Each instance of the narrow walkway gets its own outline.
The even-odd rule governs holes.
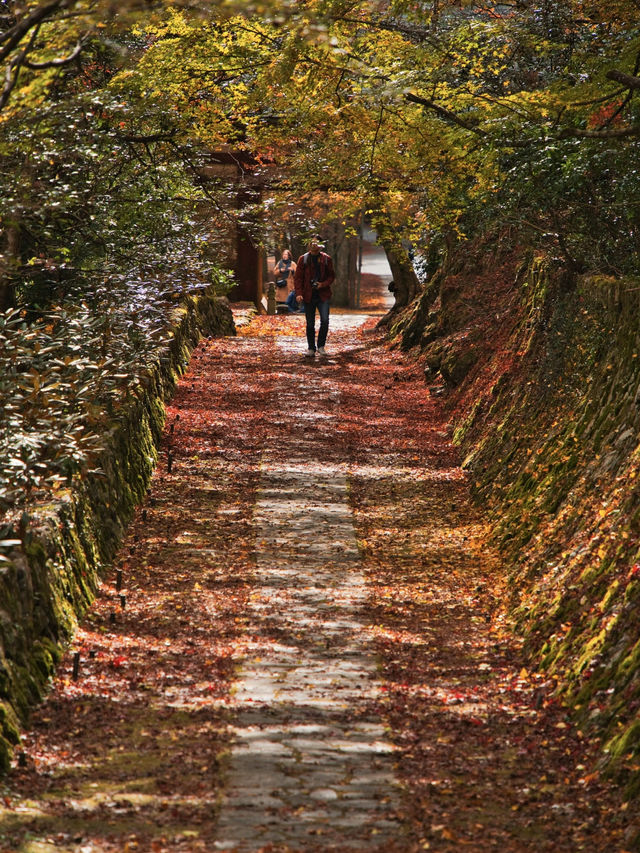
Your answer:
[[[375,232],[367,227],[364,232],[364,238],[362,248],[362,262],[360,286],[360,308],[364,311],[387,311],[393,306],[395,299],[388,289],[388,285],[392,279],[392,275],[384,249],[375,242],[376,238]]]
[[[235,697],[234,744],[228,785],[221,816],[217,849],[255,851],[270,843],[301,850],[320,844],[334,849],[391,849],[402,831],[391,815],[396,799],[390,744],[385,738],[383,726],[367,701],[377,696],[376,663],[362,610],[367,596],[347,493],[347,470],[331,446],[340,394],[320,370],[303,379],[290,372],[300,350],[300,338],[280,338],[277,343],[285,367],[271,393],[271,427],[269,440],[280,449],[265,448],[253,521],[256,541],[257,586],[250,598],[248,627],[258,654],[243,662]]]

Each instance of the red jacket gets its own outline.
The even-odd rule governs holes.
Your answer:
[[[311,302],[312,292],[311,282],[315,272],[315,265],[308,252],[298,258],[294,279],[296,296],[301,295],[305,302]],[[324,252],[319,252],[319,274],[318,279],[319,285],[318,289],[321,300],[325,301],[331,298],[332,293],[331,286],[335,279],[335,273],[332,258]]]

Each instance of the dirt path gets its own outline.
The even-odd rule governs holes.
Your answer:
[[[634,820],[594,771],[592,747],[554,702],[547,686],[525,670],[501,612],[503,566],[485,542],[487,531],[478,509],[470,505],[464,478],[417,366],[386,349],[363,318],[333,315],[329,359],[303,360],[302,317],[260,318],[237,339],[202,341],[169,411],[166,442],[147,503],[140,508],[118,562],[122,580],[113,572],[72,647],[49,698],[34,716],[21,759],[3,788],[4,806],[0,812],[0,851],[45,851],[310,851],[346,850],[619,851],[629,850]],[[81,653],[80,677],[72,679],[72,653]]]

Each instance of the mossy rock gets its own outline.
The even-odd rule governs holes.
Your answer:
[[[609,755],[609,762],[615,762],[622,759],[637,756],[640,752],[640,720],[635,719],[622,733],[612,738],[606,746],[605,750]]]
[[[465,468],[471,471],[473,497],[483,503],[493,523],[493,541],[504,557],[511,593],[510,614],[532,663],[554,674],[560,698],[576,706],[576,717],[589,718],[589,730],[612,745],[607,765],[640,794],[640,773],[631,774],[626,756],[632,752],[638,765],[640,735],[634,721],[640,699],[640,624],[637,619],[640,549],[640,351],[638,281],[591,276],[569,288],[556,259],[529,250],[524,264],[522,251],[512,269],[519,306],[509,329],[496,327],[508,337],[473,337],[487,315],[478,299],[478,260],[464,255],[463,246],[441,274],[439,296],[412,313],[411,342],[422,346],[429,379],[439,372],[451,387],[445,402]],[[595,704],[601,712],[593,719],[588,715]]]
[[[420,341],[420,345],[422,349],[427,346],[435,340],[438,336],[438,328],[436,323],[431,323],[426,326],[421,336]]]
[[[449,347],[445,349],[440,366],[440,371],[445,381],[452,385],[459,385],[477,362],[479,357],[478,348],[471,344],[467,344],[456,347]]]

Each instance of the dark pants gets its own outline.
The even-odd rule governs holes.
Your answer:
[[[329,313],[330,303],[328,299],[323,301],[317,292],[312,293],[311,302],[304,302],[306,319],[306,331],[308,347],[311,351],[316,349],[315,338],[315,313],[317,308],[320,319],[320,324],[318,333],[317,344],[318,348],[323,347],[325,344],[328,332],[329,322]]]

